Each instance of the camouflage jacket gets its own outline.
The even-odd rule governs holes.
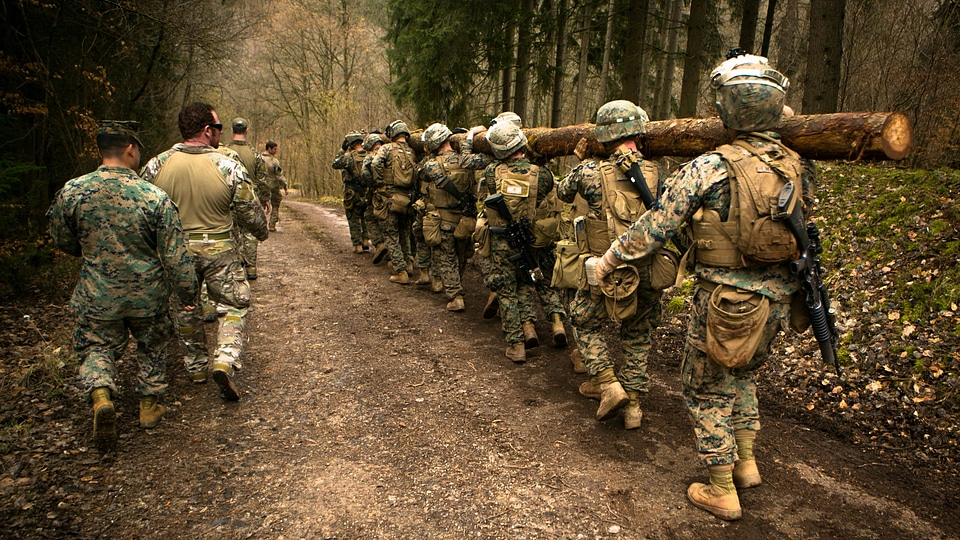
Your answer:
[[[614,254],[625,262],[633,261],[653,253],[679,232],[682,225],[692,219],[697,210],[703,208],[717,211],[722,221],[728,219],[730,203],[730,185],[727,174],[727,167],[718,153],[706,153],[688,163],[667,179],[657,207],[644,213],[611,247]],[[790,272],[788,262],[764,267],[740,268],[736,269],[711,267],[697,263],[695,271],[699,278],[710,282],[729,285],[759,293],[775,301],[782,299],[799,289],[800,283]],[[762,139],[741,133],[738,138],[744,138],[762,150],[770,147],[770,143]],[[805,194],[812,193],[812,178],[805,174],[803,181]],[[779,138],[776,133],[764,132],[768,136]]]
[[[264,162],[266,177],[266,181],[270,190],[277,193],[280,189],[287,189],[288,185],[286,180],[282,172],[282,168],[278,159],[268,152],[260,154]]]
[[[367,151],[362,150],[357,150],[339,151],[332,164],[332,168],[341,170],[344,183],[357,188],[363,187],[363,182],[361,178],[361,172],[362,164],[366,162]]]
[[[493,156],[486,154],[473,152],[473,140],[465,138],[460,142],[460,167],[466,169],[482,171],[486,169],[494,160]]]
[[[405,147],[412,152],[412,150],[406,142],[399,141],[387,143],[381,146],[373,156],[369,166],[374,185],[379,188],[385,185],[383,179],[385,170],[392,167],[394,156],[400,146]],[[416,189],[416,178],[414,178],[414,186],[411,188],[403,188],[391,185],[389,189],[394,189],[407,191],[412,189]],[[416,176],[416,168],[413,175]]]
[[[50,233],[56,245],[65,252],[83,258],[79,279],[70,304],[78,313],[94,319],[117,320],[126,317],[150,317],[167,311],[171,288],[184,304],[193,304],[198,292],[197,278],[186,248],[177,208],[164,191],[138,177],[134,171],[123,167],[102,166],[94,172],[69,181],[57,194],[47,214]]]
[[[144,179],[164,189],[180,209],[183,227],[186,232],[225,232],[232,229],[234,222],[259,240],[265,240],[269,234],[263,210],[254,192],[254,188],[245,168],[239,162],[208,146],[190,146],[178,143],[171,149],[151,159],[140,173]],[[219,173],[218,182],[200,182],[195,179],[175,174],[165,174],[164,167],[173,156],[179,162],[195,163],[196,158],[207,159],[214,167],[210,171]],[[216,191],[208,190],[216,185]]]
[[[266,179],[266,166],[262,155],[254,150],[254,148],[245,140],[233,140],[227,147],[237,153],[240,161],[244,166],[254,185],[256,195],[261,202],[269,199],[270,189]]]

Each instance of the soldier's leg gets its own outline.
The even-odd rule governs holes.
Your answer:
[[[365,204],[363,218],[368,235],[375,247],[376,246],[384,243],[383,234],[381,228],[381,221],[373,215],[373,208],[372,204]]]
[[[441,244],[433,248],[436,254],[437,264],[437,269],[440,274],[446,296],[450,300],[464,296],[464,291],[462,287],[461,278],[457,256],[457,241],[454,237],[452,231],[441,231]]]
[[[510,345],[523,344],[522,324],[520,310],[517,300],[517,280],[515,264],[507,259],[510,253],[509,249],[504,246],[499,248],[495,243],[489,259],[488,271],[485,277],[486,286],[499,297],[502,328],[506,343]]]
[[[636,316],[621,322],[620,333],[621,342],[624,353],[624,361],[618,372],[618,379],[626,390],[642,393],[648,392],[649,378],[647,371],[648,357],[652,343],[652,337],[654,332],[659,325],[662,312],[660,300],[661,293],[648,288],[640,287],[637,292],[638,296],[638,310]]]
[[[183,359],[186,370],[194,382],[201,383],[206,382],[206,370],[208,362],[208,355],[205,338],[205,331],[203,321],[203,302],[198,294],[195,310],[186,311],[181,307],[178,311],[176,321],[178,328],[178,333],[184,354]],[[195,270],[202,287],[205,283],[205,272],[210,262],[203,252],[201,243],[189,243],[189,249],[195,260]]]
[[[589,375],[595,377],[606,370],[614,368],[614,364],[608,349],[606,341],[603,335],[603,326],[606,315],[606,310],[603,295],[595,288],[596,293],[589,290],[578,290],[570,306],[570,324],[575,330],[574,334]]]
[[[271,190],[271,205],[272,209],[269,221],[269,230],[275,231],[279,220],[279,215],[282,198],[282,195],[279,189]]]
[[[212,368],[212,376],[219,386],[225,399],[235,401],[239,399],[239,393],[233,381],[234,371],[242,368],[241,359],[245,317],[251,301],[250,287],[245,277],[236,247],[231,240],[218,242],[212,249],[217,249],[216,258],[205,278],[208,283],[210,295],[220,303],[227,306],[227,313],[220,325],[218,336],[218,345]]]
[[[108,388],[111,395],[116,395],[118,391],[116,384],[117,373],[116,361],[128,342],[128,332],[122,320],[108,321],[88,318],[81,314],[78,318],[78,326],[73,339],[74,348],[78,356],[79,370],[79,380],[84,395],[89,401],[91,392],[98,388]]]
[[[258,275],[257,264],[257,253],[259,241],[250,233],[244,232],[240,234],[241,244],[241,252],[242,258],[248,279],[253,280],[257,279]]]
[[[412,227],[413,221],[411,216],[407,214],[399,215],[398,222],[400,245],[408,269],[412,267],[416,251],[416,245],[413,240],[412,231]]]
[[[411,234],[416,247],[415,266],[420,272],[420,277],[417,281],[417,285],[429,284],[429,273],[431,264],[432,250],[426,243],[423,232],[423,223],[422,216],[417,215],[411,221]]]
[[[389,212],[386,219],[382,221],[384,238],[394,273],[407,272],[406,259],[401,243],[401,238],[405,236],[408,238],[409,232],[406,232],[401,229],[402,221],[400,216],[394,212]]]
[[[363,240],[362,209],[358,207],[354,204],[349,202],[345,199],[345,214],[347,219],[350,238],[352,244],[355,248],[362,246]]]
[[[127,325],[137,344],[137,361],[138,365],[137,382],[137,389],[140,396],[160,396],[167,390],[166,370],[167,346],[173,331],[173,326],[168,313],[165,311],[157,316],[140,318],[130,318],[126,320]]]

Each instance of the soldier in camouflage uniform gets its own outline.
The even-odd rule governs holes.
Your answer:
[[[366,236],[363,217],[366,210],[366,195],[361,176],[361,168],[367,153],[362,147],[364,137],[362,133],[356,131],[352,131],[345,136],[342,149],[335,158],[332,164],[332,168],[341,170],[343,181],[343,202],[354,254],[362,254],[364,250],[364,240]]]
[[[257,197],[262,205],[269,205],[271,192],[266,179],[266,169],[264,160],[260,153],[256,152],[247,140],[248,122],[242,118],[235,118],[232,123],[233,138],[227,148],[237,153],[240,161],[246,169],[254,184]],[[258,279],[257,262],[257,250],[259,241],[251,234],[241,229],[237,231],[241,247],[241,253],[248,280],[254,280]],[[265,208],[265,214],[269,211]]]
[[[523,153],[528,140],[518,126],[511,122],[499,122],[488,132],[487,138],[497,160],[486,168],[478,189],[478,198],[484,199],[487,194],[503,193],[512,197],[515,191],[527,199],[531,191],[537,191],[532,205],[528,202],[523,203],[524,210],[513,216],[516,221],[525,216],[532,222],[535,217],[534,206],[539,205],[554,188],[554,178],[550,171],[532,164]],[[489,234],[490,252],[487,262],[489,271],[484,275],[486,287],[498,295],[503,330],[507,344],[506,356],[514,362],[520,363],[526,360],[525,341],[530,341],[523,326],[533,324],[523,320],[524,315],[533,311],[532,304],[535,292],[534,287],[519,275],[517,264],[509,259],[515,252],[509,245],[505,234],[493,232],[494,227],[503,227],[506,220],[487,209],[483,213],[491,225]],[[503,190],[504,182],[509,182],[511,187]]]
[[[442,282],[439,269],[439,250],[432,246],[427,244],[424,236],[423,221],[427,212],[436,212],[428,198],[428,185],[421,180],[422,168],[435,157],[435,153],[428,151],[415,167],[414,178],[416,201],[412,204],[411,235],[413,243],[414,259],[414,264],[419,273],[415,285],[431,285],[433,292],[442,292]]]
[[[218,348],[212,367],[212,376],[219,386],[225,399],[233,401],[240,399],[233,377],[234,371],[240,369],[245,317],[251,301],[250,287],[245,275],[237,244],[232,233],[234,222],[261,241],[268,237],[265,215],[254,191],[254,186],[244,167],[238,162],[217,151],[222,125],[211,105],[196,102],[186,106],[180,113],[178,122],[184,141],[150,160],[142,172],[143,177],[167,192],[178,206],[189,249],[194,257],[197,276],[206,284],[211,300],[227,306],[227,313],[219,329]],[[206,383],[208,358],[204,330],[200,314],[184,310],[179,313],[180,336],[186,350],[185,365],[195,383]]]
[[[267,183],[270,190],[270,204],[269,227],[269,231],[276,231],[279,223],[279,212],[282,199],[288,192],[288,187],[287,182],[283,174],[279,160],[275,157],[278,151],[278,144],[272,140],[265,143],[265,152],[261,154],[265,166]],[[280,193],[282,188],[283,194]]]
[[[375,185],[370,167],[373,157],[385,141],[382,135],[378,132],[372,132],[365,137],[362,147],[366,154],[362,163],[360,179],[365,191],[365,208],[363,219],[370,238],[373,244],[373,264],[379,264],[387,253],[384,237],[381,226],[381,221],[374,216],[372,200]]]
[[[440,123],[429,126],[424,132],[424,143],[428,150],[436,154],[423,165],[421,179],[426,187],[428,204],[434,208],[440,219],[440,244],[434,247],[443,288],[449,301],[445,309],[451,311],[464,311],[464,292],[461,281],[461,269],[465,263],[466,244],[473,241],[467,234],[472,235],[475,219],[464,214],[464,207],[474,206],[467,212],[476,215],[475,201],[476,183],[474,172],[460,167],[460,155],[452,149],[449,140],[452,133],[448,127]],[[460,239],[454,232],[461,228]]]
[[[721,233],[713,234],[731,216],[731,187],[734,168],[725,149],[747,158],[739,149],[749,147],[760,153],[753,173],[787,177],[794,183],[801,167],[795,153],[785,148],[772,130],[780,122],[787,83],[786,78],[771,68],[765,58],[748,55],[729,58],[710,75],[717,95],[716,107],[725,127],[737,135],[734,144],[700,156],[680,169],[668,181],[657,207],[647,212],[614,243],[596,267],[596,279],[606,281],[619,263],[647,258],[672,237],[684,223],[690,224],[696,249],[698,286],[693,299],[693,312],[689,323],[681,374],[684,402],[694,425],[699,457],[709,470],[710,483],[692,483],[687,490],[688,499],[695,505],[725,520],[739,519],[742,513],[737,490],[759,485],[761,481],[752,447],[760,427],[755,374],[769,355],[772,341],[789,315],[791,295],[801,286],[798,279],[791,274],[788,262],[744,266],[744,251],[729,239],[724,246]],[[740,304],[715,303],[710,297],[715,293],[733,292],[750,299],[741,303],[752,312],[764,313],[757,306],[769,305],[769,316],[756,322],[758,346],[742,367],[729,368],[719,363],[717,353],[707,354],[708,311],[736,311]],[[811,178],[802,177],[804,198],[812,203]],[[785,169],[763,165],[766,159],[789,166],[796,174],[784,175]],[[746,232],[737,224],[736,236]],[[713,241],[699,240],[712,233]],[[737,173],[738,187],[745,182]],[[744,197],[743,187],[737,190]]]
[[[405,285],[410,283],[407,270],[408,262],[412,261],[411,237],[411,212],[410,205],[415,187],[413,151],[408,144],[409,129],[404,122],[397,120],[387,126],[386,135],[390,141],[377,150],[370,163],[370,170],[376,189],[374,196],[374,205],[387,204],[386,218],[382,220],[382,229],[394,273],[389,278],[391,282]],[[406,205],[398,201],[406,200]]]
[[[140,396],[140,426],[147,429],[155,427],[165,413],[165,407],[157,403],[157,397],[166,391],[166,346],[173,332],[168,303],[171,292],[175,292],[186,309],[195,310],[198,291],[197,279],[186,248],[177,208],[166,193],[137,176],[142,146],[136,134],[137,122],[103,121],[98,132],[97,143],[103,158],[101,166],[94,172],[69,181],[56,196],[47,214],[51,236],[58,247],[67,253],[84,258],[79,280],[70,303],[79,318],[73,343],[79,359],[79,374],[84,394],[93,403],[94,417],[93,439],[102,447],[109,447],[116,442],[116,412],[110,396],[117,393],[117,364],[126,347],[130,333],[137,342],[137,389]]]
[[[602,401],[596,415],[600,419],[612,416],[619,407],[624,406],[624,423],[626,430],[639,428],[642,417],[639,401],[640,394],[648,392],[647,358],[650,351],[653,332],[659,324],[661,315],[660,291],[654,290],[650,281],[650,257],[636,266],[640,276],[636,313],[620,322],[619,335],[625,359],[618,373],[614,373],[614,364],[604,332],[604,322],[612,317],[607,313],[605,297],[596,285],[577,291],[570,307],[571,320],[590,379],[580,386],[580,394]],[[589,245],[586,252],[601,256],[609,246],[609,238],[617,233],[609,229],[608,209],[604,205],[605,201],[634,199],[637,215],[643,210],[643,205],[632,192],[624,197],[617,197],[617,193],[604,193],[618,185],[625,185],[626,176],[617,163],[629,163],[628,156],[641,162],[643,158],[636,146],[635,137],[645,132],[646,112],[627,100],[618,100],[603,105],[598,111],[595,132],[597,138],[611,153],[606,165],[592,158],[583,161],[560,181],[557,187],[557,196],[561,200],[572,204],[578,193],[590,207],[586,219],[605,231],[597,246]],[[586,142],[585,138],[575,151],[582,160]],[[596,236],[587,233],[588,243]],[[647,170],[656,171],[651,163]],[[611,176],[604,182],[604,174]]]

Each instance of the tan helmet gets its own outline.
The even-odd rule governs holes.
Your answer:
[[[521,118],[517,113],[510,111],[504,111],[490,121],[490,125],[491,127],[499,123],[506,122],[513,123],[518,127],[522,128],[522,122]]]
[[[597,113],[595,132],[597,139],[602,143],[615,141],[647,132],[645,124],[649,121],[647,113],[637,105],[627,100],[615,100],[602,105]]]
[[[716,92],[716,108],[725,127],[742,132],[760,131],[774,128],[779,124],[782,116],[786,91],[789,86],[788,79],[769,65],[767,58],[748,54],[740,54],[729,58],[711,72],[711,84]]]
[[[365,138],[362,144],[362,148],[367,151],[371,151],[376,144],[385,142],[382,134],[378,133],[369,133]]]
[[[406,123],[401,120],[396,120],[388,125],[385,130],[387,136],[391,141],[401,134],[405,134],[409,137],[410,133],[409,129],[406,124]]]
[[[446,125],[439,123],[433,123],[423,133],[421,138],[426,147],[429,152],[434,152],[452,135],[451,131]]]
[[[495,158],[500,159],[505,159],[524,147],[528,141],[519,126],[511,122],[497,122],[486,134],[486,139],[490,145]]]
[[[346,134],[342,143],[342,149],[346,150],[351,147],[354,143],[358,142],[362,142],[364,138],[364,134],[358,131],[352,131]]]

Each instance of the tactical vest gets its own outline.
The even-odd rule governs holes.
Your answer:
[[[598,168],[601,179],[602,201],[601,205],[604,216],[600,220],[587,211],[585,221],[587,241],[590,253],[599,257],[608,250],[611,244],[629,228],[646,210],[641,198],[627,177],[618,170],[614,164],[609,161],[599,161]],[[644,179],[651,193],[656,195],[658,187],[658,171],[654,163],[644,160],[642,167]]]
[[[510,212],[512,219],[516,221],[523,217],[528,218],[532,224],[536,217],[539,166],[531,165],[530,171],[525,174],[512,172],[508,165],[500,163],[495,169],[495,175],[499,185],[499,192],[503,194],[506,205]],[[506,219],[489,210],[484,212],[491,227],[506,227],[507,223]]]
[[[443,220],[454,224],[458,223],[463,214],[459,209],[460,201],[449,193],[431,182],[427,186],[426,190],[429,201],[439,212]],[[458,164],[449,164],[443,156],[435,156],[434,160],[444,174],[463,196],[473,190],[473,171],[461,168]]]
[[[363,185],[361,178],[361,174],[363,166],[364,160],[367,154],[365,150],[358,150],[356,151],[351,151],[352,163],[346,170],[348,174],[344,179],[345,183],[349,184],[356,189],[361,189]]]
[[[767,266],[796,259],[799,254],[796,239],[785,221],[797,204],[802,205],[801,165],[799,155],[774,139],[755,133],[751,134],[776,144],[771,150],[763,151],[744,140],[737,139],[731,144],[721,146],[716,151],[726,163],[730,185],[730,208],[727,220],[721,223],[718,211],[704,208],[697,212],[692,223],[692,233],[697,261],[708,266],[731,268]],[[793,183],[793,194],[782,214],[778,209],[778,199],[786,183]]]
[[[407,144],[391,143],[393,152],[392,153],[390,167],[384,167],[382,179],[384,184],[401,188],[406,189],[413,187],[413,177],[415,162],[413,151]]]

